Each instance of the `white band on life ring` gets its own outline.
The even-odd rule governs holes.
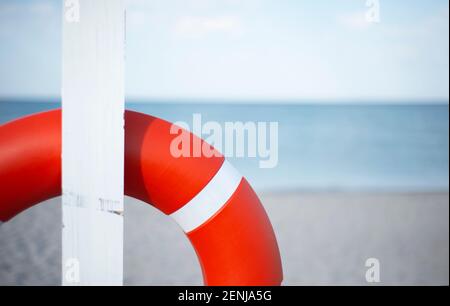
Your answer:
[[[225,161],[219,170],[209,183],[190,201],[180,209],[170,215],[181,227],[186,233],[191,231],[197,228],[203,224],[218,212],[227,202],[235,192],[243,178],[241,174],[226,160]]]

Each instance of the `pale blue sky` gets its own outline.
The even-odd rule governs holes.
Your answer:
[[[373,100],[382,101],[441,100],[448,101],[449,85],[449,3],[444,0],[380,0],[380,23],[368,23],[365,18],[367,0],[144,0],[128,0],[126,93],[129,99],[148,99],[289,100],[307,101],[316,100],[362,101]],[[0,98],[19,97],[40,97],[59,96],[60,88],[61,0],[1,0],[0,8]]]

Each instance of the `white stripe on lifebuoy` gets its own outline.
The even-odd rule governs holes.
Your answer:
[[[203,224],[220,210],[232,196],[238,187],[243,177],[229,162],[225,160],[222,166],[210,182],[189,202],[171,215],[186,233],[191,231],[197,228]]]

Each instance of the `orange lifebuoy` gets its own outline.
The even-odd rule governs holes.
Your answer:
[[[280,285],[282,280],[282,269],[280,255],[275,235],[267,215],[257,196],[247,181],[239,175],[223,156],[216,154],[212,157],[183,157],[175,158],[170,152],[170,145],[176,135],[170,133],[172,123],[140,113],[127,111],[125,115],[125,194],[151,204],[177,221],[186,233],[198,255],[206,285]],[[61,195],[61,111],[55,110],[26,117],[0,126],[0,221],[7,221],[22,211],[40,202]]]

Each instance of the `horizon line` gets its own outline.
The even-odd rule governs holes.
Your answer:
[[[252,105],[313,105],[347,105],[449,105],[449,98],[385,98],[338,98],[334,99],[326,98],[322,99],[318,98],[249,98],[185,98],[174,97],[156,98],[158,97],[145,98],[125,97],[125,104],[209,104]],[[52,97],[0,97],[0,103],[38,103],[61,104],[61,97],[54,96]]]

